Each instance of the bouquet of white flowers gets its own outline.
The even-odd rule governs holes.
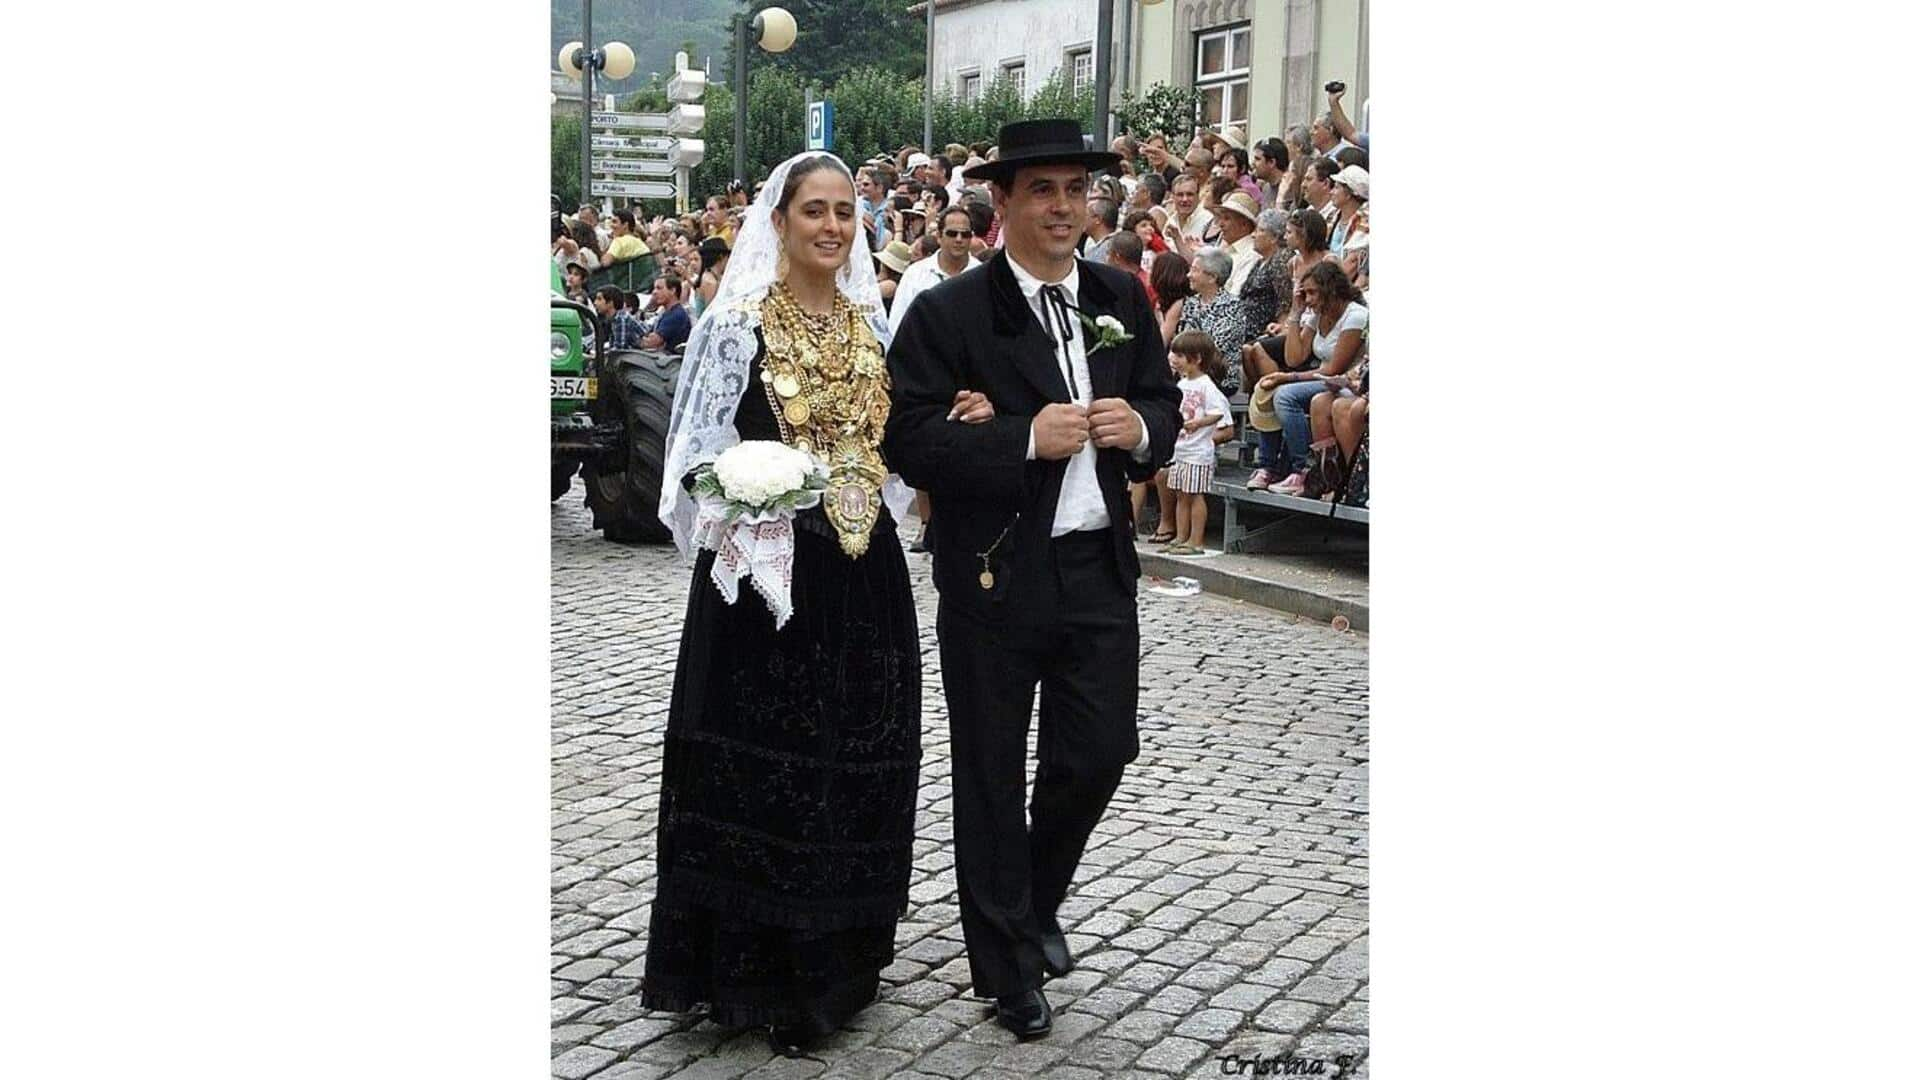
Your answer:
[[[828,467],[813,456],[776,441],[742,441],[696,472],[692,490],[697,500],[695,545],[716,552],[711,578],[729,604],[737,601],[739,579],[748,576],[775,616],[776,627],[782,627],[791,615],[791,585],[794,544],[792,521],[796,512],[818,505],[828,485]]]
[[[742,442],[722,452],[713,463],[697,471],[693,492],[697,497],[725,502],[730,520],[768,513],[790,513],[817,505],[827,487],[828,473],[823,463],[808,454],[777,441],[757,440]]]

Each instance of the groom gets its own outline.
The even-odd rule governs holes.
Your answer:
[[[968,177],[993,183],[1006,247],[983,264],[927,290],[910,308],[888,352],[893,405],[884,444],[885,458],[907,483],[932,495],[933,578],[940,595],[937,627],[951,731],[957,874],[963,931],[976,995],[995,998],[998,1022],[1024,1038],[1049,1032],[1052,1010],[1039,986],[1074,965],[1056,916],[1089,836],[1137,751],[1139,631],[1134,589],[1139,575],[1126,482],[1146,480],[1172,456],[1180,401],[1154,314],[1137,278],[1074,256],[1086,224],[1090,170],[1114,168],[1117,155],[1086,150],[1077,121],[1037,119],[1002,128],[998,161],[969,168]],[[962,387],[986,393],[997,414],[984,424],[959,423],[948,416]],[[1025,806],[1026,740],[1037,686],[1039,693],[1038,759],[1030,808]]]

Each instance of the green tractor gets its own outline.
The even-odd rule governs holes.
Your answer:
[[[594,524],[607,539],[624,543],[663,542],[672,534],[656,515],[663,479],[665,443],[681,359],[679,355],[651,350],[606,350],[601,336],[595,334],[595,311],[564,296],[557,266],[552,271],[550,377],[552,443],[552,501],[569,491],[574,473],[580,473]]]

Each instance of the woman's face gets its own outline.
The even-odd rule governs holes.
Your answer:
[[[1236,156],[1228,155],[1220,158],[1220,174],[1226,178],[1238,181],[1241,172]]]
[[[1303,282],[1300,287],[1304,298],[1304,306],[1311,309],[1318,310],[1321,305],[1321,292],[1317,283],[1310,278]]]
[[[684,234],[675,234],[672,247],[674,254],[684,259],[696,249],[689,237]]]
[[[1272,256],[1279,248],[1279,239],[1265,229],[1261,228],[1256,228],[1253,233],[1255,251],[1263,257]]]
[[[1332,184],[1331,189],[1332,200],[1343,213],[1352,209],[1359,202],[1344,184]]]
[[[1303,234],[1299,226],[1292,221],[1285,226],[1284,235],[1286,245],[1296,251],[1302,251],[1305,247],[1305,242]]]
[[[1133,231],[1145,244],[1149,243],[1156,234],[1153,220],[1149,216],[1136,223]]]
[[[774,223],[790,263],[794,268],[807,268],[822,274],[832,274],[848,261],[850,238],[855,234],[857,223],[853,186],[848,177],[832,167],[822,167],[807,173],[796,188],[785,212],[775,211]]]
[[[1205,295],[1218,286],[1216,280],[1204,270],[1200,262],[1196,260],[1190,267],[1188,273],[1188,283],[1196,293]]]

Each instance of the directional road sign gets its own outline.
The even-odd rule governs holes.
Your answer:
[[[673,198],[676,193],[675,185],[669,182],[653,181],[631,181],[594,179],[591,183],[591,196],[624,196],[638,198]]]
[[[590,137],[592,148],[596,150],[666,153],[671,151],[676,141],[672,137],[660,136],[594,135]]]
[[[595,160],[594,167],[596,172],[625,176],[658,176],[665,177],[674,175],[675,166],[664,160],[615,159],[602,157]]]

